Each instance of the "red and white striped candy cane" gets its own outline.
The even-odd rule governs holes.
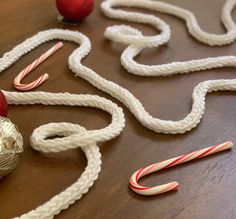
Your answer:
[[[49,75],[46,73],[40,76],[39,78],[32,82],[28,84],[23,84],[22,85],[21,80],[26,76],[39,65],[49,57],[63,46],[63,44],[62,42],[58,42],[58,43],[40,56],[24,69],[20,72],[14,80],[14,87],[19,90],[24,91],[30,90],[35,88],[42,84],[44,82],[49,78]]]
[[[138,180],[144,176],[157,171],[160,170],[164,169],[183,163],[196,159],[204,157],[224,150],[229,149],[233,146],[233,143],[229,141],[215,146],[213,146],[193,152],[177,157],[171,159],[156,163],[146,167],[140,169],[134,173],[130,179],[130,186],[133,191],[139,194],[144,195],[154,195],[159,194],[178,189],[180,183],[176,182],[172,182],[154,187],[145,187],[138,184]]]

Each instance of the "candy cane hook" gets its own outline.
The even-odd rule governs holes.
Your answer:
[[[142,195],[154,195],[159,194],[178,189],[180,183],[176,182],[172,182],[154,187],[144,187],[138,184],[138,180],[144,176],[157,171],[160,170],[164,169],[183,163],[196,159],[204,157],[224,150],[229,149],[233,146],[233,143],[229,141],[215,146],[213,146],[183,155],[167,160],[150,165],[144,168],[142,168],[135,172],[130,179],[130,188],[135,192]]]
[[[28,84],[23,84],[21,83],[22,79],[26,76],[33,70],[49,57],[63,46],[63,44],[62,42],[58,42],[57,44],[48,50],[35,60],[29,65],[20,72],[17,76],[14,81],[14,85],[16,89],[23,91],[27,91],[33,89],[37,87],[46,81],[49,77],[50,76],[46,73],[40,76],[39,78],[32,82]]]

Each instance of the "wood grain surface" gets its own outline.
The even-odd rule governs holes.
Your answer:
[[[25,79],[24,82],[30,82],[40,75],[45,72],[49,73],[51,79],[35,90],[54,92],[68,92],[82,94],[96,94],[107,98],[119,104],[124,109],[126,121],[126,127],[120,136],[113,140],[100,145],[102,156],[102,169],[99,179],[86,195],[79,201],[55,218],[62,219],[102,219],[106,218],[119,219],[133,218],[138,219],[168,219],[173,218],[190,219],[230,219],[236,218],[236,161],[235,150],[226,152],[196,161],[147,177],[140,182],[144,185],[155,185],[173,180],[179,181],[181,185],[179,191],[152,197],[143,197],[132,192],[129,188],[129,178],[134,171],[143,166],[208,146],[223,142],[228,140],[235,141],[236,119],[236,92],[221,92],[213,93],[207,96],[206,112],[200,124],[192,131],[182,135],[171,135],[157,134],[142,126],[128,110],[119,102],[95,88],[85,81],[79,78],[75,78],[73,74],[68,68],[67,61],[70,54],[77,45],[65,42],[65,46]],[[88,36],[92,43],[92,52],[84,59],[83,64],[90,67],[106,79],[111,80],[128,89],[142,102],[148,112],[155,116],[163,119],[178,120],[184,118],[190,111],[192,102],[191,97],[193,89],[198,83],[210,79],[226,79],[235,78],[235,68],[224,68],[167,77],[155,77],[145,78],[129,74],[120,64],[120,56],[125,46],[120,44],[110,42],[104,39],[104,31],[107,26],[126,22],[109,19],[103,16],[99,8],[101,1],[97,1],[92,15],[86,20],[79,24],[61,23],[57,21],[58,12],[55,7],[55,2],[47,0],[0,0],[0,51],[1,55],[39,31],[54,28],[62,28],[80,31]],[[78,123],[89,129],[101,128],[109,124],[110,119],[109,115],[102,111],[90,108],[42,106],[9,106],[9,117],[19,128],[23,135],[25,152],[23,153],[17,170],[0,181],[0,219],[7,219],[20,215],[42,204],[74,182],[84,170],[86,163],[84,155],[79,149],[55,154],[42,154],[33,150],[29,144],[29,138],[33,130],[40,125],[50,122],[60,122],[64,121]],[[139,62],[147,64],[157,64],[222,55],[236,55],[236,44],[220,47],[209,47],[198,42],[187,33],[185,23],[178,18],[158,13],[152,13],[163,19],[172,27],[172,37],[168,44],[157,49],[146,49],[138,58]],[[193,11],[202,28],[208,32],[217,33],[224,33],[224,29],[220,22],[220,12],[225,0],[164,0]],[[55,42],[49,42],[37,48],[23,57],[8,69],[1,73],[0,88],[6,90],[13,90],[13,79],[23,68]],[[156,34],[156,30],[147,26],[128,23],[140,29],[146,34]],[[150,12],[136,9],[134,11]]]

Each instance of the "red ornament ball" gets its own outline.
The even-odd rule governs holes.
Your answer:
[[[4,94],[0,91],[0,116],[5,117],[7,117],[8,110],[8,106],[7,101]]]
[[[94,3],[94,0],[56,0],[56,4],[58,9],[60,13],[64,18],[65,20],[69,21],[76,22],[80,21],[84,19],[92,12]]]

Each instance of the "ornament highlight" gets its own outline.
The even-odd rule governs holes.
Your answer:
[[[18,129],[9,119],[2,117],[0,117],[0,178],[1,178],[6,175],[13,171],[16,167],[19,159],[19,154],[23,152],[23,140],[22,136],[18,130]]]
[[[94,0],[56,0],[56,3],[58,10],[63,17],[66,21],[76,22],[84,20],[92,11],[93,10]]]

